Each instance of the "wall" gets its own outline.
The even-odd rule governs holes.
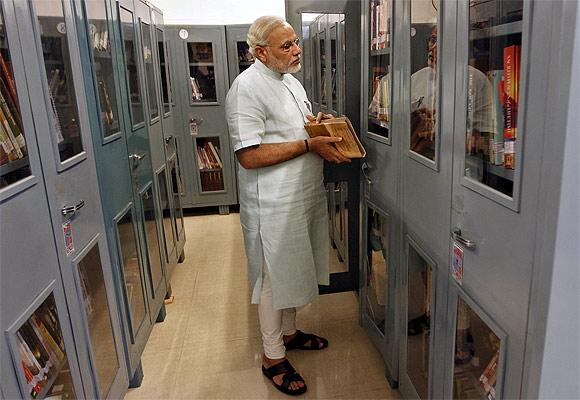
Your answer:
[[[285,9],[284,0],[222,0],[218,1],[194,0],[185,1],[181,0],[151,0],[153,4],[163,11],[164,21],[167,24],[196,25],[217,25],[240,24],[249,24],[261,15],[273,15],[285,17]]]

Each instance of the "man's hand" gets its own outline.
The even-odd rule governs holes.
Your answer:
[[[333,144],[342,140],[342,138],[333,137],[325,136],[318,136],[313,138],[308,139],[308,146],[311,151],[316,153],[327,161],[332,162],[338,164],[345,162],[349,163],[352,161],[340,153]]]
[[[315,117],[312,115],[308,115],[306,116],[307,118],[310,122],[319,123],[321,122],[321,120],[329,119],[333,119],[335,117],[331,114],[323,114],[322,112],[318,112],[317,116]]]
[[[435,110],[426,108],[422,108],[417,110],[416,110],[411,113],[411,130],[412,134],[417,136],[417,137],[433,141],[435,137]]]

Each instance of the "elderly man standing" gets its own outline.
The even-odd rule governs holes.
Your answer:
[[[259,304],[258,310],[264,351],[261,371],[283,392],[294,396],[306,392],[306,383],[285,357],[285,351],[293,349],[320,350],[328,346],[328,340],[315,335],[303,333],[295,328],[296,308],[310,303],[318,294],[318,284],[329,285],[329,244],[327,206],[323,180],[323,159],[337,163],[350,161],[336,150],[332,143],[341,139],[326,137],[309,138],[303,124],[333,117],[321,113],[315,118],[311,113],[311,105],[300,82],[291,75],[301,69],[299,40],[291,26],[279,17],[264,16],[257,19],[250,28],[247,37],[250,51],[256,58],[255,63],[236,78],[227,96],[226,112],[232,144],[240,166],[238,176],[240,214],[252,290],[252,303]]]

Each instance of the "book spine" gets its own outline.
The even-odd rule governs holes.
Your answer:
[[[516,130],[517,116],[517,106],[515,61],[516,55],[516,46],[512,45],[504,48],[504,81],[505,103],[504,139],[515,139],[517,136]]]
[[[22,158],[24,155],[21,150],[19,141],[16,137],[10,125],[2,107],[0,107],[0,123],[2,123],[4,129],[7,135],[12,142],[14,148],[14,152],[16,159]]]
[[[18,101],[17,97],[15,84],[12,73],[7,63],[0,52],[0,67],[2,76],[9,90],[9,94],[11,97],[13,102],[18,106]]]
[[[12,114],[9,106],[0,90],[0,106],[9,124],[15,138],[16,143],[15,143],[22,152],[22,154],[25,154],[26,150],[25,140],[19,124],[17,122]]]
[[[217,163],[219,168],[222,168],[223,166],[221,159],[215,147],[212,142],[210,142],[208,143],[211,151]]]

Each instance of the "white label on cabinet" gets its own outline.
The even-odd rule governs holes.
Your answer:
[[[455,242],[453,248],[453,256],[451,266],[451,271],[452,275],[457,282],[461,285],[463,276],[463,249],[459,247]]]
[[[64,240],[65,244],[65,248],[67,256],[68,256],[74,252],[74,244],[72,230],[72,225],[71,220],[67,220],[62,224]]]
[[[187,39],[189,35],[187,30],[185,29],[181,29],[179,32],[180,39],[181,37],[183,40]]]

